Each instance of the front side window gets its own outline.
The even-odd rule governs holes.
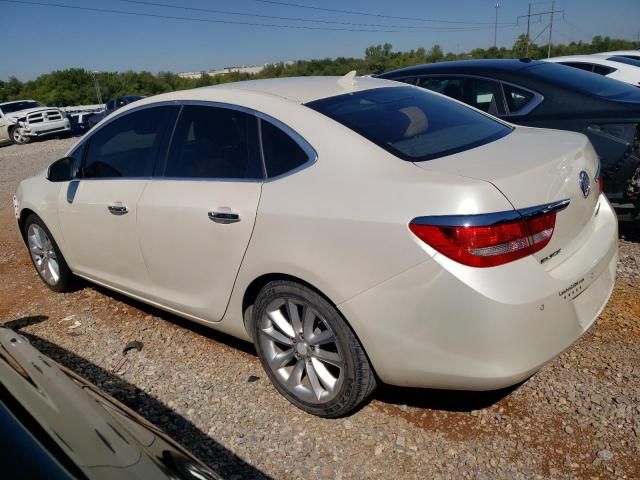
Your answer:
[[[417,85],[423,88],[437,92],[460,101],[464,101],[464,79],[460,77],[454,77],[450,78],[444,77],[423,77],[418,80]]]
[[[186,105],[182,109],[177,123],[168,155],[164,173],[165,177],[182,178],[240,179],[263,179],[257,135],[257,118],[247,113],[230,109],[206,106]]]
[[[83,178],[100,178],[121,177],[125,178],[146,177],[151,175],[156,154],[162,136],[162,132],[172,108],[168,107],[153,107],[126,114],[105,125],[90,137],[83,170]]]
[[[515,86],[507,84],[503,84],[503,89],[510,114],[516,114],[528,105],[533,100],[535,95],[531,92]]]
[[[306,152],[287,134],[279,128],[266,121],[261,120],[261,133],[265,163],[268,178],[279,176],[300,166],[307,162],[309,158]]]
[[[420,89],[411,87],[382,87],[337,96],[311,102],[306,105],[344,125],[396,156],[407,161],[419,162],[441,157],[470,149],[492,142],[509,134],[513,129],[500,122],[470,108]]]

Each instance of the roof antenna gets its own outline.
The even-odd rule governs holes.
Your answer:
[[[349,89],[354,87],[358,84],[355,78],[356,76],[356,72],[357,71],[353,70],[338,79],[338,83],[342,88]]]

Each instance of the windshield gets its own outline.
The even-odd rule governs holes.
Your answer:
[[[0,105],[0,110],[5,114],[33,108],[43,107],[43,105],[38,102],[34,101],[16,101],[18,102],[13,102]]]
[[[471,149],[498,139],[510,133],[512,129],[502,123],[454,101],[419,88],[409,87],[384,87],[341,95],[307,103],[307,106],[335,120],[363,136],[401,159],[416,162],[428,160]]]
[[[613,57],[608,57],[607,60],[625,64],[640,67],[640,60],[635,59],[623,56],[611,56]]]
[[[612,79],[596,74],[575,68],[553,63],[540,62],[526,69],[528,75],[546,82],[560,86],[567,89],[593,95],[604,98],[613,100],[632,101],[640,101],[640,89],[620,81]]]

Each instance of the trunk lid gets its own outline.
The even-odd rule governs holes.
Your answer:
[[[535,255],[548,269],[558,264],[584,241],[585,229],[593,218],[599,195],[596,179],[598,167],[597,156],[587,137],[581,134],[564,131],[517,127],[512,133],[492,143],[454,155],[417,163],[422,169],[487,181],[494,185],[517,210],[569,199],[570,203],[567,208],[558,213],[554,232],[550,243]],[[581,172],[586,172],[591,189],[585,197],[581,187]]]

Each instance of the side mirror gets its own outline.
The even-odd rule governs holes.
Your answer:
[[[72,180],[75,177],[74,172],[74,159],[71,157],[65,157],[56,161],[49,166],[47,175],[47,179],[52,182],[63,182]]]

